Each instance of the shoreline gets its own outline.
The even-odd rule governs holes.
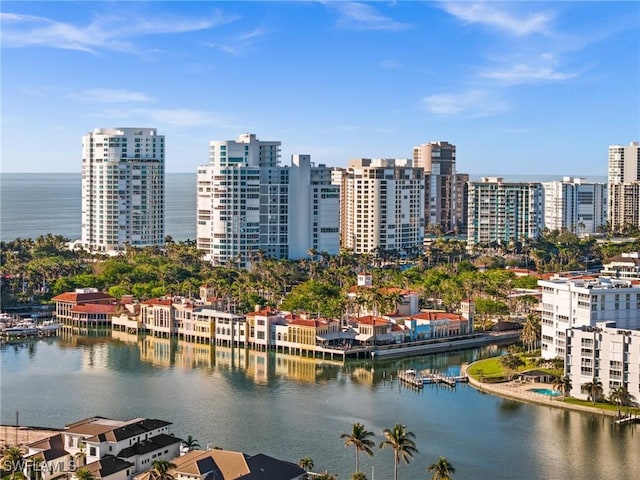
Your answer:
[[[552,389],[552,384],[537,382],[525,384],[516,384],[512,381],[492,384],[483,383],[468,375],[469,384],[474,388],[482,392],[492,394],[496,396],[513,400],[564,409],[599,415],[603,417],[617,417],[617,412],[613,410],[604,410],[597,407],[591,407],[580,405],[566,403],[558,399],[539,393],[528,391],[534,388],[541,388]]]

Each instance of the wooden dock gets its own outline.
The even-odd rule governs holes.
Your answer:
[[[424,384],[423,378],[414,370],[406,370],[404,371],[398,371],[397,376],[398,380],[406,385],[408,385],[417,388],[422,388]]]

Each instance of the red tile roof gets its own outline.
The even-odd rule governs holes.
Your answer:
[[[54,297],[53,298],[54,301],[61,301],[81,303],[84,302],[95,302],[103,300],[104,301],[112,301],[116,299],[108,294],[101,292],[82,293],[72,292],[66,292],[61,294]]]
[[[173,302],[172,301],[171,299],[165,299],[158,298],[154,299],[151,299],[141,303],[148,305],[156,305],[171,306]]]
[[[431,320],[441,320],[466,321],[461,315],[442,311],[429,311],[425,312],[420,312],[410,317],[410,318],[414,319]]]
[[[370,316],[363,316],[365,317],[361,317],[357,318],[358,324],[373,325],[388,325],[390,322],[384,319],[385,318]]]

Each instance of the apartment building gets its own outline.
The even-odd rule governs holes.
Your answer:
[[[543,192],[541,183],[527,182],[506,182],[500,177],[483,177],[480,182],[469,182],[468,201],[468,212],[467,243],[470,250],[477,244],[496,242],[507,246],[510,242],[522,241],[528,238],[535,238],[542,232],[543,218]]]
[[[610,226],[616,233],[627,227],[640,227],[640,142],[635,141],[627,145],[613,145],[609,147],[608,170],[608,215]]]
[[[413,166],[424,170],[425,184],[425,227],[438,228],[445,232],[458,231],[462,232],[466,231],[467,215],[466,205],[467,183],[470,177],[466,174],[460,174],[456,172],[456,146],[445,141],[434,141],[413,147]]]
[[[608,200],[607,195],[607,185],[603,183],[588,182],[581,178],[564,177],[561,181],[543,182],[544,198],[544,227],[549,230],[564,230],[572,232],[578,235],[584,235],[598,233],[606,225]]]
[[[542,291],[541,303],[542,329],[541,354],[543,358],[565,357],[567,350],[566,338],[568,328],[593,327],[599,322],[614,321],[620,329],[640,329],[640,284],[627,280],[617,280],[604,277],[599,278],[587,277],[555,277],[548,280],[539,280],[538,284]]]
[[[331,185],[331,170],[323,165],[317,167],[311,163],[310,155],[293,155],[291,168],[280,166],[281,141],[260,141],[255,134],[245,133],[234,140],[210,142],[210,163],[197,169],[197,248],[203,252],[208,260],[217,265],[229,263],[247,268],[258,253],[277,259],[287,258],[296,259],[306,257],[308,250],[313,248],[337,254],[339,234],[339,200],[338,187]]]
[[[310,250],[320,252],[326,252],[332,255],[338,254],[340,247],[339,227],[340,211],[340,184],[332,184],[332,169],[323,164],[318,165],[312,164],[310,155],[292,154],[289,181],[289,258],[294,259],[306,258]]]
[[[124,250],[126,246],[139,247],[164,245],[165,231],[165,180],[164,176],[165,162],[165,138],[153,128],[97,128],[82,137],[82,217],[81,239],[82,245],[89,250],[114,254]]]
[[[565,372],[571,379],[572,387],[570,395],[577,398],[587,399],[587,394],[581,390],[581,386],[586,383],[592,382],[594,378],[602,383],[603,394],[608,397],[612,389],[623,386],[636,399],[640,399],[640,331],[615,327],[617,322],[599,322],[594,326],[584,326],[567,329]]]
[[[380,251],[407,251],[422,246],[424,235],[424,169],[414,168],[411,161],[406,159],[362,159],[350,160],[348,168],[342,172],[341,207],[340,229],[342,247],[358,254]]]

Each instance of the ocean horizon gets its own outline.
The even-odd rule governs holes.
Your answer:
[[[81,235],[81,176],[80,172],[68,173],[10,173],[2,172],[0,176],[0,240],[9,241],[19,238],[35,238],[49,233],[66,237],[72,240],[79,239]],[[196,173],[173,173],[166,173],[165,182],[166,193],[165,218],[165,233],[177,241],[196,240]],[[499,174],[470,174],[471,181],[479,181],[482,176],[501,177],[508,181],[529,181],[536,182],[560,180],[564,177],[585,178],[590,181],[607,183],[607,176]]]

